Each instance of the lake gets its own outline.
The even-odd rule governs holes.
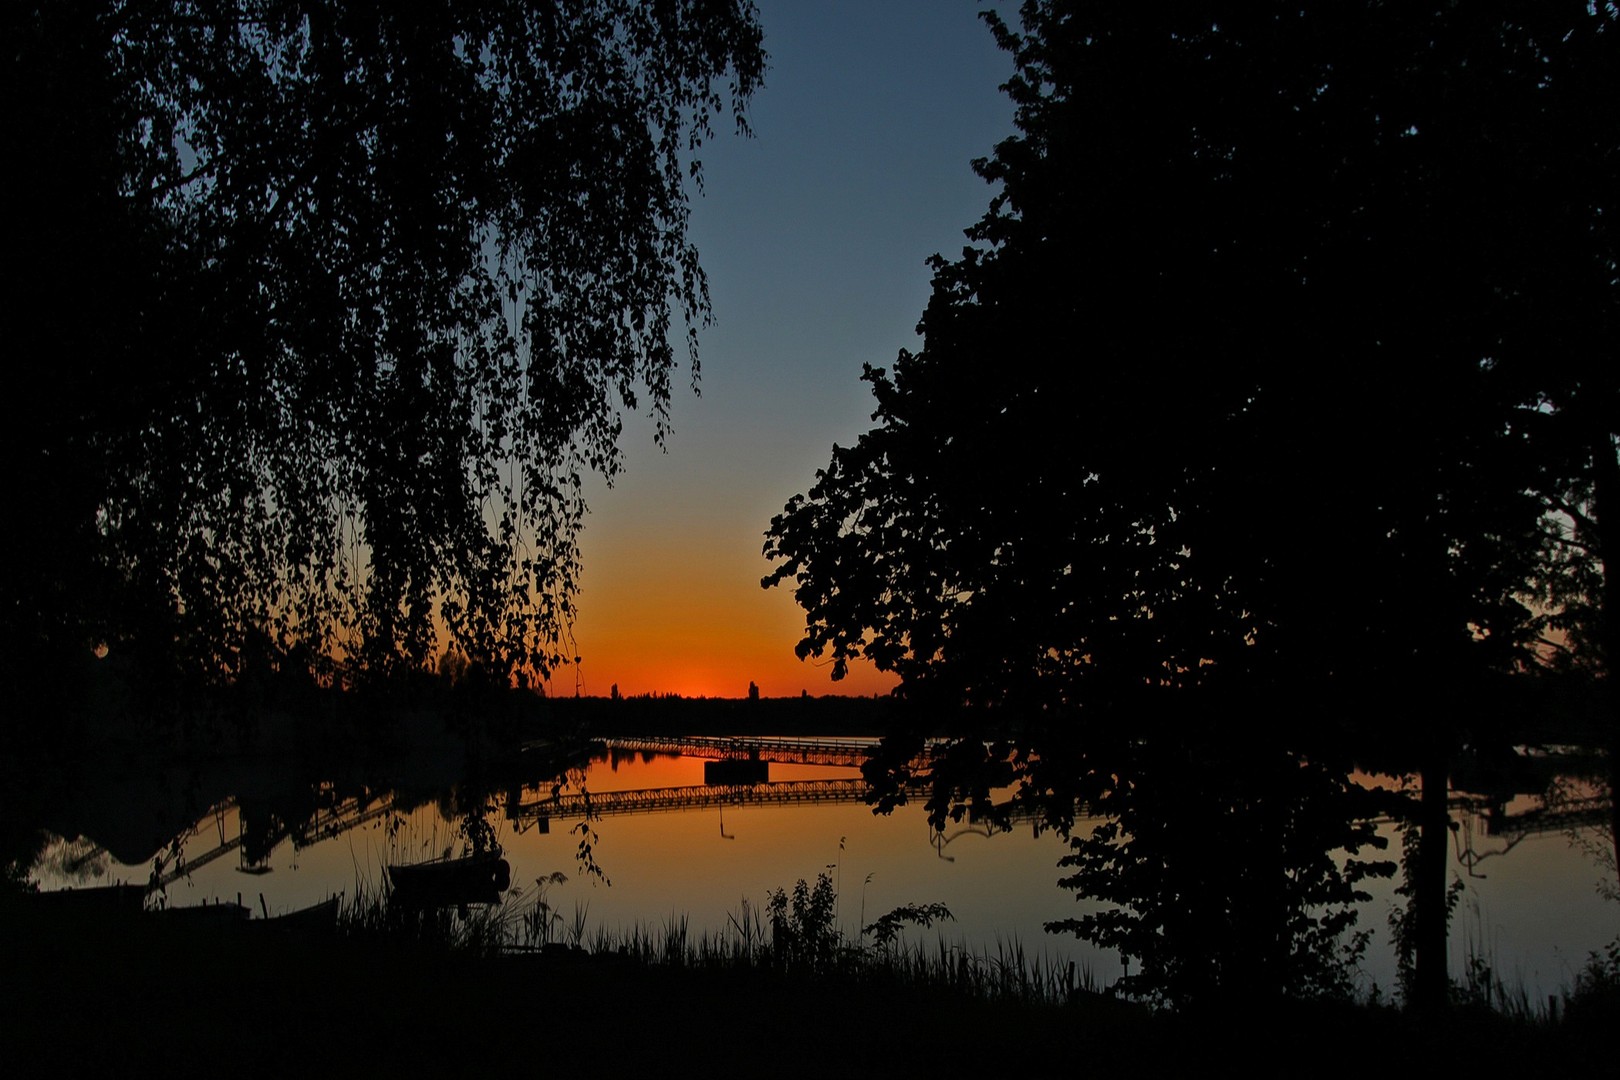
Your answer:
[[[1101,987],[1122,973],[1119,955],[1043,929],[1045,924],[1098,908],[1059,886],[1063,838],[1015,815],[1008,830],[965,820],[936,832],[918,800],[879,815],[864,803],[860,770],[848,762],[803,763],[818,740],[795,740],[795,753],[760,752],[761,759],[715,777],[715,744],[691,743],[681,753],[644,743],[606,740],[571,758],[568,767],[533,766],[518,780],[468,799],[464,789],[427,785],[358,794],[325,783],[279,799],[246,794],[219,799],[198,816],[160,872],[167,883],[155,902],[177,907],[238,898],[256,913],[283,914],[339,893],[350,899],[382,892],[388,867],[461,852],[467,801],[481,806],[512,872],[503,903],[512,912],[528,910],[541,898],[558,914],[553,934],[558,939],[685,924],[693,934],[722,932],[746,910],[761,914],[771,892],[826,873],[838,891],[836,921],[848,936],[899,905],[943,903],[955,918],[936,930],[908,929],[902,940],[994,957],[1021,950],[1026,957],[1075,967]],[[1597,838],[1591,825],[1533,826],[1540,800],[1522,795],[1493,813],[1454,800],[1451,872],[1463,887],[1451,934],[1451,972],[1458,975],[1474,954],[1533,1002],[1570,985],[1589,954],[1620,933],[1620,906],[1598,894],[1601,871],[1581,842]],[[155,856],[124,863],[89,837],[53,840],[31,874],[43,890],[150,880]],[[1388,921],[1396,878],[1367,882],[1372,898],[1360,905],[1358,928],[1374,931],[1358,977],[1362,990],[1392,991],[1397,977]],[[1216,846],[1232,842],[1218,822],[1210,821],[1203,840]],[[1393,859],[1400,847],[1395,825],[1378,824]],[[587,840],[597,875],[578,859],[581,840]],[[588,792],[593,816],[580,810]]]

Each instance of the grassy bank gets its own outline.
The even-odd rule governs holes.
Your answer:
[[[652,928],[572,932],[531,906],[407,916],[376,899],[350,904],[336,934],[281,934],[249,926],[188,926],[146,916],[71,921],[12,899],[4,905],[5,1001],[13,1075],[107,1073],[145,1062],[169,1074],[280,1075],[354,1070],[457,1075],[542,1067],[621,1072],[676,1069],[717,1075],[821,1076],[841,1070],[865,1076],[887,1071],[1054,1075],[1109,1069],[1161,1071],[1224,1064],[1253,1071],[1351,1075],[1378,1068],[1486,1066],[1489,1072],[1585,1068],[1610,1060],[1616,1013],[1614,991],[1569,999],[1554,1017],[1466,1002],[1437,1023],[1423,1024],[1394,1008],[1366,1004],[1233,1001],[1204,1016],[1171,1016],[1108,998],[1071,970],[1044,970],[1014,954],[989,956],[815,937],[816,925],[786,896],[787,938],[772,925],[770,909],[735,917],[723,931],[698,934],[679,921]]]

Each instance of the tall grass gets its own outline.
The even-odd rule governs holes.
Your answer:
[[[823,964],[794,963],[793,955],[771,939],[769,929],[760,927],[746,904],[718,931],[692,933],[684,916],[653,925],[639,924],[617,929],[598,928],[581,951],[584,956],[617,958],[641,965],[697,970],[768,971],[798,977],[949,990],[981,1000],[1046,1005],[1069,1003],[1079,995],[1101,993],[1090,968],[1027,952],[1019,941],[998,941],[992,949],[978,950],[940,938],[931,942],[899,943],[885,947],[848,941],[838,943]]]
[[[981,1001],[1050,1006],[1106,993],[1089,966],[1028,951],[1018,938],[996,940],[990,948],[977,948],[936,935],[927,940],[905,941],[898,928],[901,923],[927,927],[950,916],[938,905],[897,909],[853,936],[833,927],[826,898],[801,882],[791,896],[780,890],[763,906],[743,900],[718,930],[695,931],[685,914],[619,928],[589,927],[589,905],[576,903],[568,914],[555,909],[548,896],[551,887],[567,879],[558,873],[507,895],[500,905],[415,910],[394,902],[389,890],[360,883],[339,913],[339,929],[345,936],[413,942],[488,957],[530,955],[569,961],[610,961],[642,966],[707,971],[768,972],[784,976],[948,991]],[[1556,1026],[1568,1015],[1600,1009],[1610,1018],[1620,1014],[1620,938],[1603,955],[1594,954],[1571,988],[1544,1001],[1533,1000],[1525,985],[1504,980],[1482,938],[1468,941],[1463,969],[1453,981],[1452,1000],[1459,1009],[1485,1012],[1515,1024],[1540,1027]],[[1370,1003],[1383,1001],[1375,988]]]
[[[409,943],[484,956],[497,956],[507,951],[510,943],[521,935],[522,912],[516,904],[468,905],[461,907],[423,907],[401,904],[388,886],[379,888],[357,881],[353,898],[340,904],[337,920],[338,934],[351,939]]]
[[[339,914],[339,929],[346,937],[409,942],[487,956],[537,955],[556,958],[607,959],[644,966],[710,971],[760,971],[789,976],[947,990],[982,1000],[1054,1006],[1100,990],[1089,968],[1031,953],[1016,939],[997,941],[992,948],[978,950],[938,937],[929,942],[905,942],[898,928],[901,923],[925,926],[950,915],[941,905],[899,908],[853,937],[833,926],[825,900],[801,882],[792,901],[780,889],[763,908],[744,899],[718,930],[695,931],[686,915],[674,915],[657,924],[639,923],[625,928],[588,927],[588,905],[576,904],[569,917],[549,903],[550,887],[567,879],[556,873],[525,889],[512,890],[500,905],[415,909],[397,903],[390,890],[359,883]]]
[[[1534,996],[1521,975],[1503,977],[1495,949],[1486,943],[1484,929],[1477,925],[1468,930],[1463,946],[1462,968],[1451,976],[1449,997],[1452,1008],[1463,1013],[1486,1014],[1516,1026],[1549,1028],[1558,1026],[1574,1014],[1602,1014],[1607,1025],[1620,1020],[1620,938],[1616,938],[1601,952],[1591,952],[1582,968],[1574,974],[1573,983],[1544,997]],[[1362,1001],[1378,1006],[1387,1003],[1376,985]]]

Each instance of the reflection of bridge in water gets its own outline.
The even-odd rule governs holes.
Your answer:
[[[1509,813],[1502,804],[1479,800],[1472,800],[1471,809],[1486,821],[1488,835],[1522,839],[1526,837],[1603,825],[1609,818],[1611,802],[1608,796],[1594,795]]]
[[[863,801],[868,788],[864,779],[853,778],[767,782],[743,785],[707,784],[596,793],[568,793],[508,806],[507,818],[517,822],[518,832],[553,818],[576,819],[722,808],[854,803]]]
[[[806,780],[727,782],[596,793],[552,790],[539,798],[540,789],[526,788],[507,801],[503,813],[520,834],[536,826],[548,831],[550,819],[577,819],[723,808],[861,803],[870,791],[864,778],[850,777]],[[1457,794],[1450,800],[1458,835],[1458,859],[1472,873],[1476,862],[1505,853],[1527,837],[1597,826],[1607,819],[1609,803],[1605,796],[1578,798],[1510,813],[1502,802]],[[618,737],[602,741],[609,753],[667,754],[701,758],[711,762],[750,762],[858,768],[879,743],[874,739],[679,737]],[[395,812],[393,793],[367,793],[332,801],[300,825],[284,831],[298,849],[331,838]],[[225,836],[226,813],[239,805],[231,798],[213,808],[183,839],[199,838],[212,823],[218,831],[219,844],[196,856],[178,860],[153,874],[153,887],[161,888],[242,847],[244,835]],[[1036,804],[1008,801],[995,806],[995,816],[1007,822],[1028,822],[1043,816]],[[1477,852],[1475,842],[1479,833],[1507,842],[1499,851]],[[907,788],[920,794],[929,787],[925,768]],[[912,764],[926,766],[938,747],[930,744]]]
[[[580,819],[631,814],[683,811],[732,806],[776,806],[863,802],[867,787],[860,777],[751,783],[721,783],[599,793],[563,792],[551,797],[507,802],[504,813],[520,833],[552,818]],[[635,737],[603,740],[610,753],[676,754],[717,763],[739,761],[858,768],[878,740],[793,738]],[[274,842],[290,837],[297,849],[328,839],[392,813],[396,805],[392,794],[367,793],[334,802]],[[172,862],[153,877],[154,888],[162,888],[241,848],[245,840],[239,825],[236,837],[226,836],[225,815],[239,804],[233,798],[217,805],[183,837],[184,841],[204,835],[211,825],[218,831],[219,843],[201,854]]]
[[[374,797],[368,794],[343,799],[319,810],[297,828],[280,830],[269,846],[273,847],[290,836],[296,849],[301,849],[382,817],[393,811],[395,804],[392,794]],[[219,844],[192,858],[180,858],[165,867],[160,863],[149,884],[149,890],[159,890],[230,853],[240,850],[246,841],[239,816],[237,836],[225,836],[225,815],[233,809],[241,810],[237,799],[226,799],[212,808],[207,818],[197,823],[181,837],[181,844],[203,834],[211,820],[219,835]]]
[[[861,777],[768,781],[763,765],[780,764],[859,768],[879,745],[878,739],[794,737],[618,736],[601,741],[610,756],[623,754],[672,755],[703,759],[710,765],[749,763],[761,767],[751,772],[705,769],[705,784],[595,793],[555,793],[546,798],[507,804],[506,815],[522,832],[540,822],[544,829],[551,818],[575,819],[734,807],[781,806],[864,802],[870,787]],[[926,764],[935,749],[930,744],[912,763]]]
[[[1457,860],[1471,877],[1485,877],[1476,868],[1485,860],[1506,855],[1526,839],[1552,833],[1574,836],[1583,830],[1598,828],[1609,820],[1612,804],[1609,796],[1594,795],[1562,800],[1511,813],[1506,808],[1505,801],[1470,797],[1452,798],[1452,809],[1462,806],[1467,812],[1453,816],[1454,843]],[[1502,843],[1480,850],[1485,837]],[[1479,834],[1476,822],[1483,823],[1483,838]]]
[[[610,753],[639,752],[649,754],[672,754],[709,760],[747,760],[789,764],[860,767],[880,744],[878,739],[848,739],[792,737],[623,736],[603,740]],[[935,747],[929,744],[914,762],[925,762],[931,758]]]

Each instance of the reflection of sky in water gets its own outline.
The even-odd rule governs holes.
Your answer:
[[[1522,984],[1537,999],[1571,983],[1592,950],[1598,950],[1620,933],[1620,905],[1601,899],[1596,886],[1603,873],[1589,857],[1560,833],[1528,837],[1505,853],[1479,861],[1474,868],[1479,877],[1469,876],[1453,859],[1452,868],[1464,882],[1464,892],[1453,924],[1450,965],[1454,973],[1462,971],[1470,948],[1485,959],[1510,989]],[[1501,851],[1508,846],[1505,840],[1484,837],[1482,823],[1478,828],[1474,846],[1479,853]]]
[[[1056,886],[1064,845],[1052,834],[1035,837],[1027,822],[995,836],[964,822],[932,835],[920,804],[881,817],[857,804],[746,806],[603,817],[595,822],[594,856],[612,884],[591,881],[575,861],[577,819],[551,820],[548,829],[491,816],[524,902],[533,898],[536,880],[560,870],[570,880],[550,887],[546,899],[567,921],[579,905],[586,911],[586,934],[642,927],[661,932],[667,923],[685,917],[691,934],[723,931],[746,903],[761,911],[770,892],[825,872],[840,886],[839,923],[849,933],[901,904],[943,902],[957,918],[942,930],[944,941],[991,955],[1014,940],[1029,954],[1088,967],[1101,982],[1119,974],[1118,960],[1074,939],[1044,934],[1043,923],[1082,913],[1087,906]],[[1529,836],[1516,844],[1486,835],[1483,822],[1464,819],[1453,844],[1452,870],[1466,885],[1451,936],[1451,972],[1461,974],[1470,949],[1481,953],[1511,989],[1522,986],[1534,1001],[1570,984],[1586,958],[1620,932],[1620,908],[1597,894],[1598,867],[1562,833]],[[167,888],[173,906],[234,898],[274,914],[312,904],[339,890],[349,897],[380,890],[387,863],[420,861],[462,846],[456,826],[432,802],[407,813],[391,833],[386,816],[300,850],[284,839],[268,858],[269,874],[242,874],[237,853],[226,855]],[[593,794],[703,784],[701,759],[660,757],[593,763],[585,781]],[[121,866],[78,845],[62,843],[48,852],[35,875],[43,887],[147,880],[149,866]],[[1389,992],[1395,983],[1387,920],[1396,882],[1373,880],[1364,885],[1374,898],[1363,908],[1359,927],[1375,931],[1364,966],[1366,978]],[[188,860],[237,835],[237,813],[204,817],[187,846]],[[772,764],[771,781],[855,777],[855,769]],[[1455,854],[1469,836],[1480,859],[1471,878]],[[1395,829],[1381,826],[1392,859],[1400,849]],[[905,942],[932,941],[936,934],[911,928]]]

